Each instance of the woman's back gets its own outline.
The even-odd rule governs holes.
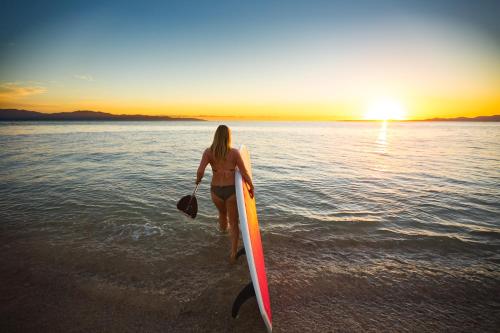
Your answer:
[[[216,160],[214,155],[211,149],[207,148],[204,154],[207,154],[208,161],[211,166],[213,173],[212,181],[212,185],[222,186],[234,184],[234,175],[235,169],[238,163],[238,159],[239,153],[237,149],[231,148],[223,160]]]

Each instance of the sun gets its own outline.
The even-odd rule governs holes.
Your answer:
[[[364,115],[364,120],[406,120],[406,109],[404,105],[396,99],[388,98],[380,98],[371,102],[368,106]]]

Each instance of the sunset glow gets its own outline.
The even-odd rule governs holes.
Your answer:
[[[340,2],[302,2],[280,6],[272,4],[240,4],[222,1],[209,6],[201,2],[197,5],[180,2],[154,2],[147,6],[136,5],[122,6],[91,1],[79,7],[48,5],[41,13],[15,5],[1,16],[7,28],[0,32],[1,57],[0,62],[0,108],[14,108],[48,112],[95,110],[119,114],[170,115],[213,119],[317,120],[418,119],[499,114],[500,109],[500,29],[496,28],[496,18],[485,8],[483,16],[469,16],[471,11],[449,3],[441,8],[419,2],[394,3],[382,1],[375,7],[370,3],[351,5]],[[13,13],[18,13],[24,19],[15,21]]]

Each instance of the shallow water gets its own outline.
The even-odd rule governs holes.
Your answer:
[[[498,323],[500,272],[500,123],[311,123],[235,122],[227,124],[232,128],[234,145],[246,144],[252,157],[256,196],[271,293],[275,331],[325,330],[342,328],[350,330],[470,329],[493,330]],[[191,192],[202,150],[210,144],[217,122],[47,122],[43,123],[0,123],[0,229],[10,243],[36,239],[46,248],[59,252],[57,265],[76,271],[79,278],[167,297],[174,307],[191,305],[195,314],[200,297],[207,294],[223,293],[225,284],[236,290],[248,279],[244,261],[234,268],[226,264],[230,241],[217,231],[216,210],[209,198],[210,167],[198,193],[199,214],[194,222],[179,214],[175,206],[177,199]],[[178,314],[178,321],[190,320]]]

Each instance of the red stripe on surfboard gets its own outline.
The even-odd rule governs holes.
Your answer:
[[[272,323],[272,319],[270,301],[267,279],[266,275],[264,257],[256,209],[255,199],[251,198],[245,182],[242,179],[243,190],[245,202],[245,208],[250,239],[252,246],[253,257],[258,279],[260,291],[265,310],[270,322]]]

